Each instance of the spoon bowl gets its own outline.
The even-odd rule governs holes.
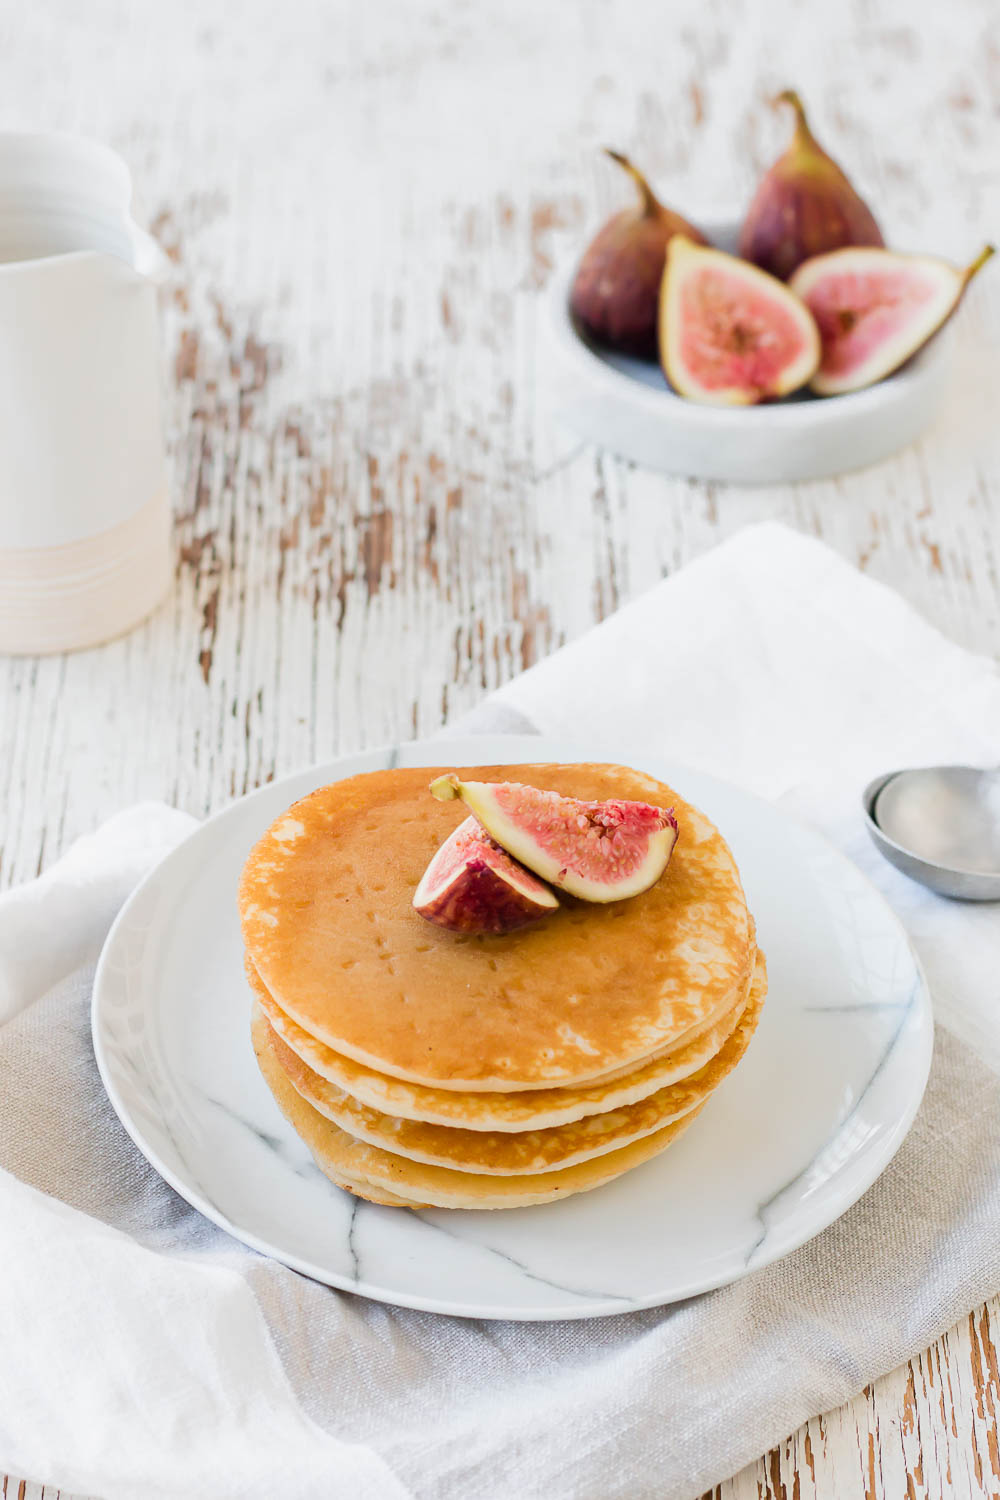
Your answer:
[[[874,779],[864,790],[863,805],[868,831],[881,853],[906,875],[948,898],[976,901],[1000,901],[1000,771],[961,766],[944,766],[888,772]]]

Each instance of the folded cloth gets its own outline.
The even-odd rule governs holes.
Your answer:
[[[993,1015],[1000,970],[1000,912],[945,902],[910,884],[870,851],[859,819],[858,794],[867,777],[895,766],[937,760],[990,761],[1000,740],[1000,679],[993,665],[949,644],[891,592],[859,576],[820,545],[768,524],[746,530],[495,695],[461,729],[536,729],[580,741],[659,749],[778,800],[815,822],[871,873],[908,925],[929,973],[941,1025],[927,1098],[901,1151],[871,1191],[833,1227],[780,1263],[683,1305],[588,1322],[532,1324],[470,1322],[395,1309],[329,1290],[244,1249],[177,1198],[132,1147],[105,1100],[90,1051],[88,1007],[93,955],[125,891],[191,821],[156,806],[122,814],[33,885],[0,899],[0,1459],[0,1468],[104,1500],[312,1500],[396,1500],[688,1500],[910,1356],[1000,1287],[1000,1077]]]

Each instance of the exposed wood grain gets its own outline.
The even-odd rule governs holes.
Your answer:
[[[553,268],[625,191],[595,148],[606,140],[632,152],[682,210],[737,210],[780,143],[783,124],[763,104],[776,87],[794,82],[812,104],[817,127],[876,205],[891,239],[965,257],[998,232],[1000,51],[993,0],[956,0],[942,8],[901,0],[849,0],[837,7],[720,0],[545,7],[519,0],[438,8],[427,0],[356,7],[341,0],[246,1],[237,23],[223,0],[177,0],[174,5],[48,3],[0,9],[4,124],[75,128],[109,139],[133,165],[146,213],[171,262],[164,311],[177,542],[177,583],[169,603],[128,639],[70,658],[0,662],[0,886],[31,877],[81,832],[138,797],[162,797],[201,815],[265,780],[320,757],[434,729],[491,689],[749,521],[773,516],[823,538],[868,573],[895,586],[954,639],[991,654],[1000,647],[1000,431],[994,398],[1000,278],[985,275],[959,319],[953,400],[925,441],[876,469],[829,482],[751,490],[646,474],[553,430],[544,417],[541,298]],[[1000,1492],[997,1350],[998,1300],[838,1412],[819,1417],[714,1493],[719,1499],[994,1495]],[[40,1487],[9,1482],[3,1496],[39,1500]]]

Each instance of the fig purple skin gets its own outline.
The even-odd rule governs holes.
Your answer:
[[[739,245],[740,255],[780,279],[787,280],[801,263],[812,257],[847,246],[883,246],[884,240],[875,218],[837,163],[825,152],[812,135],[801,100],[793,90],[785,90],[774,103],[788,103],[795,112],[795,128],[791,144],[762,178],[742,226]]]
[[[457,828],[436,853],[415,891],[413,906],[422,917],[436,925],[456,932],[501,934],[515,930],[547,916],[560,905],[552,891],[496,844],[472,816]]]
[[[496,843],[543,880],[586,902],[606,903],[632,897],[648,889],[662,876],[677,839],[678,827],[672,812],[644,803],[614,799],[602,802],[587,802],[513,782],[489,783],[460,781],[456,774],[440,776],[431,785],[431,793],[441,800],[460,798]]]
[[[597,342],[624,353],[650,359],[657,358],[657,308],[667,246],[673,235],[682,232],[697,243],[708,243],[700,231],[659,202],[642,173],[625,156],[610,150],[606,153],[629,173],[639,190],[639,203],[614,215],[597,234],[582,257],[570,295],[571,311],[584,333]]]

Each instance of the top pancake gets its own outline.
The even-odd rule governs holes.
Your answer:
[[[504,1090],[581,1083],[645,1058],[718,1012],[746,985],[753,954],[750,922],[736,866],[725,842],[708,819],[661,782],[620,765],[532,765],[462,768],[463,780],[516,781],[588,800],[635,799],[673,808],[681,832],[667,871],[650,890],[622,902],[593,906],[561,896],[562,908],[535,925],[503,936],[458,934],[431,926],[412,909],[412,895],[433,853],[467,813],[462,804],[437,802],[426,789],[435,776],[454,767],[397,769],[358,776],[321,788],[280,817],[249,856],[240,884],[240,910],[248,955],[277,1004],[312,1035],[343,1054],[396,1077],[445,1088]]]

